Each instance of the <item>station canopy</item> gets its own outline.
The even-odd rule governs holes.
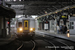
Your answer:
[[[44,15],[44,14],[52,12],[58,10],[67,6],[70,6],[75,4],[75,0],[5,0],[5,1],[7,5],[12,5],[9,7],[15,10],[17,15],[24,15],[22,14],[29,15]]]
[[[0,16],[3,16],[9,18],[14,18],[16,14],[14,10],[10,8],[0,5]]]

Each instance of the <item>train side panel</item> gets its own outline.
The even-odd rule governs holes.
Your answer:
[[[35,20],[30,20],[30,28],[33,28],[35,32]]]

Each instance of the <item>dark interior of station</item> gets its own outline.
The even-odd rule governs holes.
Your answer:
[[[62,50],[60,49],[67,50],[74,50],[75,48],[75,0],[0,0],[0,50],[6,50],[4,49],[9,50]],[[59,30],[58,31],[57,25],[59,26],[64,25],[68,27],[65,34],[63,33]],[[12,28],[18,27],[16,28],[16,32],[17,32],[18,32],[18,36],[17,33],[15,33],[15,31],[12,31],[11,30],[11,24],[12,22],[16,23],[16,26]],[[32,23],[33,21],[34,20],[32,19],[30,19],[32,15],[37,15],[37,17],[35,19],[35,23]],[[19,15],[23,15],[23,17],[17,18],[15,17]],[[12,19],[16,19],[17,20],[12,20]],[[29,31],[29,32],[25,32],[25,31]],[[18,21],[19,19],[20,21],[20,22]],[[63,28],[62,32],[64,30]],[[12,34],[11,32],[12,32],[14,33]],[[72,30],[71,28],[72,25]],[[19,39],[18,37],[19,34]],[[32,21],[31,23],[31,20],[32,20]],[[18,26],[19,24],[19,28]],[[13,30],[15,30],[14,28]],[[26,35],[24,34],[26,33]],[[32,24],[34,25],[31,25]],[[33,28],[34,27],[36,28]]]

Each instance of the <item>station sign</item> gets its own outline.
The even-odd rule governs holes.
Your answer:
[[[48,23],[45,23],[44,25],[44,29],[48,29]]]
[[[67,18],[67,16],[62,16],[62,18]]]
[[[68,19],[68,15],[63,15],[62,14],[61,19]]]

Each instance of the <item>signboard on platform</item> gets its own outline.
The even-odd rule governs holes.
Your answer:
[[[67,18],[67,16],[62,16],[62,18]]]
[[[44,29],[48,29],[48,24],[46,22],[44,25]]]
[[[61,15],[61,19],[68,19],[68,16],[67,15],[63,15],[62,17]]]

